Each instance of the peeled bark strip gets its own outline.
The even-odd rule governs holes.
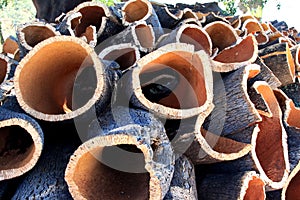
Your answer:
[[[270,111],[271,116],[267,115],[263,112],[260,112],[262,119],[263,120],[257,124],[260,130],[258,134],[253,136],[253,141],[255,141],[254,147],[252,151],[252,155],[256,166],[260,173],[262,178],[267,184],[267,188],[271,190],[276,189],[282,188],[287,178],[290,168],[288,156],[287,139],[287,134],[283,126],[282,121],[282,113],[280,107],[276,98],[271,88],[266,84],[268,83],[257,81],[253,86],[257,92],[261,95]]]
[[[264,62],[272,71],[275,75],[281,82],[283,86],[294,82],[295,76],[295,66],[294,62],[293,57],[287,43],[280,43],[282,44],[278,44],[267,47],[259,52],[260,57],[262,58]]]
[[[185,199],[193,200],[197,200],[197,192],[194,167],[192,163],[190,161],[186,156],[183,155],[177,159],[175,163],[175,168],[174,172],[169,191],[168,192],[164,198],[164,200]]]
[[[161,24],[162,28],[166,28],[171,29],[175,27],[176,25],[181,19],[183,15],[183,11],[179,10],[178,11],[177,13],[172,13],[169,8],[165,5],[158,5],[154,3],[152,3],[153,8],[154,8],[157,15]]]
[[[148,24],[150,24],[153,28],[157,39],[160,35],[163,35],[164,33],[157,15],[150,1],[146,0],[128,0],[122,8],[122,21],[123,25],[127,26],[131,24],[132,23],[139,21],[144,21]]]
[[[289,177],[286,184],[285,185],[282,191],[282,194],[281,199],[286,200],[299,200],[300,198],[299,198],[300,180],[300,161],[297,166],[294,169],[289,176]]]
[[[212,106],[212,89],[213,85],[212,80],[212,74],[210,66],[210,61],[208,55],[203,51],[194,52],[194,48],[192,45],[176,43],[178,44],[170,44],[160,48],[145,56],[139,60],[136,67],[129,74],[129,79],[130,85],[127,91],[132,104],[138,107],[144,108],[153,112],[161,117],[169,119],[183,119],[198,115],[206,116]]]
[[[56,36],[48,39],[40,43],[23,58],[16,70],[14,81],[17,99],[22,108],[28,113],[36,118],[48,121],[60,121],[73,118],[82,114],[92,107],[99,98],[104,98],[106,94],[104,92],[106,87],[104,67],[94,51],[84,42],[80,39],[69,36]],[[85,79],[87,75],[90,79]]]
[[[140,58],[140,52],[139,52],[137,47],[129,43],[123,43],[125,44],[120,44],[111,46],[106,48],[101,52],[99,53],[98,57],[104,60],[109,60],[114,61],[118,63],[120,67],[120,69],[123,73],[132,68]]]
[[[24,114],[14,112],[0,107],[0,133],[1,137],[0,144],[0,181],[20,176],[27,172],[33,168],[37,162],[41,154],[43,146],[44,140],[43,132],[37,122],[31,118]]]
[[[8,54],[14,55],[15,53],[19,48],[18,44],[17,39],[12,36],[10,36],[4,41],[3,46],[3,53]]]
[[[234,200],[238,199],[245,200],[249,199],[264,200],[265,198],[265,183],[261,179],[258,174],[253,171],[248,171],[232,174],[209,174],[204,177],[203,180],[199,180],[200,182],[198,187],[198,191],[199,199],[212,200],[219,200],[223,199]]]
[[[206,31],[204,30],[200,27],[196,25],[192,24],[183,24],[183,25],[174,30],[166,37],[157,44],[157,47],[161,47],[167,44],[172,43],[185,43],[194,45],[196,51],[203,50],[209,55],[213,54],[212,53],[212,43],[210,38]]]
[[[107,113],[90,126],[90,135],[94,137],[81,145],[71,157],[65,172],[65,179],[68,184],[70,193],[74,199],[162,199],[168,191],[174,170],[174,157],[171,145],[166,135],[162,124],[149,113],[141,110],[135,110],[120,107],[116,107],[112,111]]]
[[[118,45],[126,43],[130,43],[138,48],[141,52],[145,52],[146,53],[152,51],[154,47],[155,41],[156,36],[155,36],[153,28],[151,25],[147,25],[145,21],[140,21],[131,24],[124,30],[118,34],[113,36],[99,44],[96,48],[96,52],[100,52],[107,48],[108,48],[114,45]]]
[[[235,71],[225,75],[222,77],[215,75],[214,80],[214,98],[213,102],[215,107],[210,115],[206,120],[204,126],[205,130],[209,126],[212,133],[220,134],[224,136],[232,134],[237,133],[242,130],[253,125],[262,120],[254,105],[251,101],[248,95],[247,90],[247,80],[256,76],[260,72],[260,68],[258,65],[252,64],[239,69]]]
[[[257,58],[257,61],[256,59],[255,64],[258,64],[260,67],[260,73],[248,81],[251,86],[255,81],[263,81],[267,82],[269,86],[273,89],[276,89],[282,85],[278,78],[274,75],[272,71],[266,66],[261,58]]]
[[[60,33],[56,31],[54,27],[47,23],[39,22],[35,22],[31,23],[28,23],[23,25],[19,27],[17,31],[17,35],[20,45],[22,56],[25,56],[29,50],[30,51],[35,46],[39,43],[51,37],[52,37],[56,36],[61,34]]]
[[[218,22],[214,22],[210,23],[204,27],[204,29],[209,35],[212,41],[213,47],[214,48],[218,48],[219,51],[221,51],[227,47],[229,47],[236,43],[238,38],[238,35],[237,35],[235,30],[228,24],[224,22],[222,22],[216,21]]]
[[[254,36],[250,35],[248,36],[238,43],[232,46],[226,48],[217,54],[213,59],[213,63],[212,67],[213,71],[220,72],[227,72],[232,71],[244,66],[252,63],[257,59],[258,53],[258,49],[257,42]]]

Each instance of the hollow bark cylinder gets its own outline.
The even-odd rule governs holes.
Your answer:
[[[21,57],[23,57],[35,46],[39,43],[51,37],[52,37],[56,36],[61,34],[60,33],[56,31],[54,27],[51,25],[47,23],[39,22],[35,22],[31,23],[28,23],[23,25],[18,28],[17,33],[18,41],[19,39]]]
[[[82,114],[92,107],[100,97],[104,97],[108,94],[103,93],[106,87],[104,66],[95,53],[88,45],[81,40],[77,38],[69,36],[56,36],[48,39],[38,44],[20,63],[16,71],[14,80],[17,99],[22,108],[28,113],[36,118],[48,121],[60,121],[70,119]]]
[[[9,69],[9,58],[6,56],[2,54],[0,54],[0,86],[7,78],[10,70]]]
[[[164,34],[164,32],[162,28],[159,20],[155,11],[150,2],[151,1],[145,0],[131,0],[127,2],[126,2],[122,8],[122,14],[123,20],[122,18],[122,23],[126,26],[134,22],[140,21],[144,21],[152,26],[154,30],[156,38],[159,38],[159,36]]]
[[[137,66],[132,70],[128,76],[129,86],[127,90],[128,95],[132,104],[138,107],[144,108],[153,112],[163,118],[176,119],[180,119],[187,118],[201,114],[206,115],[212,105],[212,74],[210,66],[210,61],[208,56],[204,51],[194,52],[193,46],[186,44],[169,44],[145,56],[137,62]]]
[[[213,54],[212,53],[212,43],[210,38],[206,31],[199,27],[199,26],[191,24],[184,24],[179,27],[175,29],[166,37],[160,41],[159,42],[156,46],[158,48],[170,43],[185,43],[194,45],[196,51],[203,50],[209,55]]]
[[[119,44],[108,47],[101,51],[98,56],[102,59],[105,60],[109,60],[114,61],[118,63],[120,67],[120,69],[123,73],[131,69],[136,63],[140,58],[140,52],[139,52],[137,47],[129,43],[125,43],[123,44]]]
[[[163,125],[149,113],[141,110],[128,110],[128,108],[116,107],[111,111],[98,118],[99,122],[95,120],[89,131],[92,138],[81,145],[71,157],[65,172],[65,179],[68,184],[70,193],[74,199],[162,199],[168,191],[172,177],[174,168],[174,158],[171,146],[164,131]]]
[[[17,39],[12,36],[10,36],[4,41],[3,46],[3,53],[8,54],[14,55],[19,48]]]
[[[199,199],[215,200],[218,199],[228,199],[233,200],[238,199],[245,200],[250,199],[265,200],[265,183],[261,179],[258,174],[253,171],[246,171],[248,172],[243,172],[232,174],[209,174],[205,176],[201,181],[200,179],[200,184],[198,185],[198,189]]]
[[[43,132],[37,122],[31,118],[24,114],[11,111],[0,107],[0,134],[1,138],[0,143],[0,181],[20,176],[32,169],[36,164],[41,154],[43,146],[44,140]]]
[[[183,16],[183,12],[181,10],[177,10],[179,11],[175,13],[171,11],[168,7],[169,6],[163,5],[158,5],[154,3],[152,5],[156,13],[161,24],[162,28],[173,29]]]

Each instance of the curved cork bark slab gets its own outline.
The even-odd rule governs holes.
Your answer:
[[[182,10],[178,10],[178,12],[176,13],[171,12],[171,11],[167,6],[163,4],[164,5],[159,5],[153,2],[151,2],[154,9],[156,13],[161,24],[162,28],[173,29],[176,25],[181,19],[183,15],[183,11]]]
[[[156,38],[160,37],[159,36],[164,34],[164,33],[157,15],[150,1],[146,0],[130,0],[126,2],[122,8],[122,22],[124,26],[128,26],[132,23],[140,21],[144,21],[148,24],[152,26],[154,30]]]
[[[300,160],[300,152],[299,148],[300,134],[300,124],[299,120],[300,116],[300,108],[295,107],[295,105],[292,100],[287,97],[281,90],[276,90],[274,92],[280,104],[282,110],[284,114],[283,117],[283,121],[287,135],[288,148],[289,160],[291,166],[291,170],[293,170],[296,166]]]
[[[190,160],[185,156],[183,155],[177,159],[175,163],[175,168],[174,172],[169,191],[168,192],[164,198],[164,200],[183,199],[198,200],[197,195],[196,180],[194,167]]]
[[[213,47],[213,49],[216,48],[220,51],[221,51],[227,47],[229,47],[236,43],[238,39],[238,36],[236,32],[233,27],[228,24],[224,22],[216,21],[218,22],[214,22],[207,24],[204,28],[204,29],[209,35],[212,41]]]
[[[17,99],[22,108],[28,113],[36,118],[48,121],[61,121],[73,118],[82,114],[92,107],[99,98],[105,96],[104,92],[106,85],[104,76],[105,74],[103,65],[92,48],[80,39],[69,36],[56,36],[48,39],[40,43],[22,59],[16,71],[14,80]],[[85,88],[86,80],[85,76],[89,76],[89,89]],[[47,56],[47,60],[43,59]]]
[[[140,53],[137,47],[133,45],[130,43],[123,43],[125,44],[120,44],[111,46],[106,48],[102,51],[98,55],[100,59],[114,61],[118,63],[120,67],[120,70],[124,73],[132,68],[140,58]]]
[[[256,166],[261,175],[261,177],[266,183],[268,190],[274,190],[282,188],[287,179],[290,167],[288,156],[287,138],[287,134],[283,126],[282,121],[282,113],[279,105],[274,93],[270,87],[267,83],[258,81],[253,86],[257,93],[260,94],[269,110],[271,115],[265,113],[264,111],[258,110],[263,120],[257,124],[260,130],[258,134],[254,134],[252,139],[254,148],[253,147],[252,153],[253,159]]]
[[[12,36],[10,36],[7,38],[6,39],[3,44],[2,51],[5,54],[9,54],[14,55],[15,53],[19,48],[18,44],[17,39]]]
[[[248,154],[252,150],[252,145],[246,143],[240,142],[218,135],[212,133],[208,131],[201,128],[201,131],[196,132],[196,139],[185,153],[191,160],[195,165],[200,164],[207,164],[220,162],[234,160],[242,157]]]
[[[212,43],[210,38],[207,32],[200,27],[196,25],[192,24],[184,24],[179,27],[175,29],[166,37],[159,42],[156,46],[157,47],[161,47],[167,44],[172,43],[185,43],[189,44],[194,45],[196,51],[203,50],[209,55],[213,54],[212,53]]]
[[[128,108],[119,108],[99,118],[100,123],[92,126],[91,134],[95,136],[81,145],[71,157],[65,172],[65,179],[68,184],[70,193],[74,199],[162,199],[168,191],[174,170],[174,157],[171,145],[164,131],[163,125],[149,113],[141,110],[128,110]],[[108,120],[113,123],[101,123]],[[141,120],[141,117],[148,120]],[[99,125],[102,127],[100,132]],[[110,114],[114,115],[112,119]]]
[[[248,19],[243,22],[243,27],[242,25],[241,29],[244,33],[246,35],[250,34],[254,34],[258,44],[262,45],[267,43],[269,40],[269,38],[266,33],[265,33],[263,28],[261,24],[255,19]]]
[[[281,44],[276,44],[265,48],[261,50],[260,49],[259,55],[263,60],[266,65],[270,68],[275,75],[281,82],[283,86],[294,82],[295,78],[295,64],[293,58],[293,57],[287,43],[279,43]]]
[[[38,123],[31,118],[24,114],[13,112],[9,110],[0,107],[0,134],[1,138],[0,143],[0,181],[17,177],[22,175],[32,169],[36,164],[41,154],[43,146],[44,140],[44,136],[42,131]]]
[[[139,60],[136,67],[129,73],[130,81],[130,87],[127,91],[131,97],[130,101],[131,101],[133,105],[149,110],[161,117],[169,119],[182,119],[187,118],[201,114],[205,115],[212,105],[212,89],[213,85],[212,80],[212,74],[210,66],[210,61],[208,56],[204,51],[194,52],[194,48],[192,45],[176,43],[178,44],[170,44],[160,48],[145,56]]]
[[[49,38],[60,35],[53,26],[47,23],[39,22],[31,22],[33,23],[28,23],[23,25],[18,28],[17,33],[18,41],[19,39],[20,48],[22,56],[25,56],[28,51],[32,50],[34,46],[35,46],[39,43]]]
[[[227,136],[238,132],[244,130],[244,129],[253,125],[262,120],[254,105],[251,101],[247,91],[248,89],[247,80],[256,76],[260,72],[260,68],[258,65],[252,64],[227,74],[221,77],[214,75],[214,98],[213,102],[215,107],[210,115],[206,120],[204,124],[204,128],[210,127],[210,131],[216,134],[220,134],[223,136]]]
[[[288,200],[299,200],[300,198],[299,198],[300,180],[300,161],[297,166],[294,169],[289,176],[289,177],[282,191],[281,198],[281,199]]]
[[[258,47],[257,42],[254,36],[250,35],[246,37],[243,40],[236,44],[232,46],[226,48],[217,54],[213,59],[213,63],[212,67],[213,71],[218,72],[227,72],[232,71],[249,64],[254,63],[258,56]]]
[[[253,171],[248,171],[244,172],[230,174],[209,174],[204,177],[200,182],[198,186],[198,194],[200,199],[215,200],[228,199],[232,200],[236,199],[245,200],[255,199],[260,200],[265,200],[265,183],[261,179],[257,173]]]
[[[280,88],[294,103],[296,107],[300,107],[300,83],[296,82],[291,84],[290,84]]]

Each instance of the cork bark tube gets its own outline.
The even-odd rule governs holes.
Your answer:
[[[0,138],[1,136],[0,145],[0,181],[17,177],[22,175],[34,167],[40,156],[42,151],[44,140],[43,132],[38,124],[31,118],[24,114],[17,113],[0,107]]]
[[[48,39],[38,44],[20,63],[15,74],[15,88],[18,101],[21,106],[26,112],[39,119],[50,121],[60,121],[73,118],[83,113],[92,107],[99,98],[105,86],[103,65],[93,50],[86,43],[79,39],[71,36],[56,36]],[[85,75],[89,76],[88,94],[80,93],[81,89],[84,92],[85,83],[81,82]],[[79,100],[73,95],[74,91],[84,97],[80,99],[80,103],[73,100]]]
[[[169,141],[163,127],[162,123],[151,114],[141,110],[129,110],[134,115],[128,115],[128,108],[120,108],[114,110],[112,119],[109,113],[105,114],[89,126],[91,135],[95,134],[91,139],[83,143],[74,153],[71,157],[66,169],[65,175],[65,179],[69,187],[69,191],[74,199],[105,199],[109,200],[122,199],[134,199],[138,200],[155,199],[162,199],[168,191],[174,170],[175,157]]]
[[[204,114],[209,111],[212,104],[212,72],[210,66],[210,60],[208,56],[204,51],[194,52],[194,46],[186,44],[173,43],[162,47],[155,51],[143,57],[137,62],[137,66],[130,73],[130,87],[127,92],[131,96],[131,101],[133,105],[148,109],[162,117],[176,119],[188,118],[194,116],[199,115],[200,113]],[[159,96],[162,90],[168,91]]]

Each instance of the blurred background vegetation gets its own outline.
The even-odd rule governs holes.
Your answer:
[[[0,0],[0,47],[4,40],[11,35],[15,36],[16,29],[18,25],[30,21],[34,20],[35,16],[35,8],[31,0]],[[249,12],[258,18],[262,17],[262,11],[264,7],[268,0],[242,0],[238,1],[232,0],[214,0],[221,2],[225,6],[226,10],[229,15],[234,15],[238,9],[245,13]],[[92,0],[107,4],[109,6],[113,5],[115,1],[117,2],[121,0]],[[277,8],[280,9],[280,3],[278,3]],[[201,0],[198,1],[201,3]],[[158,1],[160,0],[153,0]]]

